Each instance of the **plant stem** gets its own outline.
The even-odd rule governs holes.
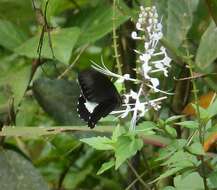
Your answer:
[[[197,89],[194,77],[192,80],[193,89],[193,93],[195,101],[197,115],[197,119],[199,124],[198,132],[199,130],[199,139],[201,144],[203,145],[204,141],[204,136],[205,130],[201,119],[199,105],[198,97],[197,93]],[[207,185],[207,180],[205,176],[204,159],[203,155],[202,154],[199,158],[202,164],[202,171],[204,175],[202,176],[204,185],[204,189],[207,190],[209,189]],[[192,67],[193,64],[191,59],[188,59],[187,65],[188,64],[191,77],[193,76],[193,72]]]
[[[113,24],[112,32],[113,36],[113,42],[114,54],[115,54],[114,56],[116,60],[116,65],[118,70],[118,74],[121,75],[122,75],[122,70],[121,68],[122,66],[119,59],[120,56],[118,52],[118,46],[117,41],[118,37],[116,33],[116,28],[115,24],[116,16],[115,18],[116,14],[115,15],[116,11],[116,0],[113,0]]]

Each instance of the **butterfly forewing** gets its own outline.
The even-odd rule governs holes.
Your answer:
[[[108,79],[108,77],[92,69],[88,70],[86,70],[80,73],[78,76],[79,85],[80,85],[82,92],[84,96],[88,101],[97,102],[97,103],[102,102],[108,99],[114,98],[115,99],[120,99],[120,97],[115,87],[112,82]]]

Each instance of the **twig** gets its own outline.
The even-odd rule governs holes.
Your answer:
[[[68,73],[76,63],[79,59],[82,54],[87,48],[89,45],[87,45],[83,47],[77,56],[72,63],[63,73],[58,76],[58,79],[60,79]]]
[[[137,172],[129,161],[127,161],[127,163],[128,165],[135,175],[140,182],[146,189],[151,190],[150,188],[144,181]]]
[[[127,187],[127,188],[124,189],[126,190],[130,190],[131,186],[132,188],[133,186],[139,179],[139,178],[136,178],[133,182],[132,180],[132,184],[131,182]],[[143,177],[147,172],[148,171],[144,171],[143,173],[139,175],[140,178]]]

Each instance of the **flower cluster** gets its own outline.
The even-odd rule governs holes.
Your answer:
[[[168,69],[170,66],[171,59],[168,56],[165,48],[159,45],[159,41],[163,36],[161,20],[159,21],[157,10],[155,6],[143,8],[141,5],[139,17],[137,21],[136,26],[137,31],[132,31],[132,37],[133,39],[141,41],[142,47],[140,50],[134,50],[138,55],[138,65],[137,72],[139,76],[138,79],[131,78],[129,74],[126,74],[122,76],[112,72],[103,64],[103,68],[96,64],[93,65],[93,68],[104,74],[118,78],[117,82],[122,82],[125,80],[135,82],[139,85],[138,92],[131,90],[129,94],[125,94],[124,97],[125,97],[123,105],[124,109],[122,110],[111,112],[114,113],[120,113],[119,117],[125,118],[132,111],[131,129],[135,129],[136,123],[140,117],[144,116],[146,112],[152,108],[159,111],[161,101],[168,97],[164,96],[156,99],[150,99],[149,96],[151,92],[159,92],[167,94],[159,89],[160,82],[158,78],[152,76],[156,73],[161,72],[166,78],[168,75]]]
[[[134,50],[139,55],[139,59],[138,62],[142,64],[141,65],[140,73],[146,82],[148,81],[151,85],[150,87],[155,91],[158,92],[157,86],[158,87],[160,83],[158,78],[154,78],[150,76],[153,73],[159,72],[163,72],[164,76],[167,77],[168,75],[168,69],[170,66],[171,59],[167,56],[166,50],[162,45],[159,49],[158,47],[159,41],[163,36],[161,20],[159,23],[159,20],[157,10],[155,6],[151,7],[147,7],[145,8],[141,6],[140,9],[141,10],[136,26],[137,31],[132,32],[132,38],[136,40],[141,40],[143,43],[143,51]]]

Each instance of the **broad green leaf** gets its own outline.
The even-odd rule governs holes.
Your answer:
[[[199,109],[201,120],[204,120],[202,121],[206,122],[214,115],[212,115],[209,113],[208,108],[206,109],[200,106],[199,105]],[[197,105],[192,103],[192,106],[196,112],[197,115]],[[215,110],[210,110],[211,112]]]
[[[8,98],[14,97],[14,103],[15,107],[16,107],[23,97],[25,91],[28,84],[28,82],[30,74],[30,65],[25,64],[15,63],[10,69],[6,70],[5,69],[6,75],[4,72],[0,77],[0,85],[3,89],[6,88],[11,92],[9,93],[8,94]]]
[[[110,161],[103,163],[100,169],[98,170],[97,175],[99,175],[103,173],[108,170],[115,165],[115,161],[114,160],[110,160]]]
[[[215,171],[216,172],[212,172],[208,178],[208,180],[210,183],[211,188],[214,188],[212,189],[217,188],[217,172]]]
[[[52,79],[54,80],[43,78],[41,78],[34,81],[33,86],[33,92],[36,99],[40,105],[45,111],[46,112],[60,124],[63,125],[79,125],[84,124],[77,114],[77,102],[80,94],[80,90],[78,86],[76,81],[69,81],[61,79]]]
[[[204,186],[202,177],[198,174],[198,173],[195,172],[191,173],[185,176],[180,176],[180,175],[174,178],[174,184],[177,190],[188,190],[186,189],[193,190],[204,190]]]
[[[206,122],[213,116],[209,114],[208,110],[201,107],[199,107],[199,109],[201,120],[205,121]]]
[[[94,148],[97,150],[112,150],[115,148],[112,146],[113,142],[112,140],[106,137],[102,137],[98,136],[99,137],[84,138],[80,140],[80,141],[85,143]]]
[[[136,127],[136,132],[144,134],[149,134],[151,131],[153,134],[152,129],[156,128],[156,124],[153,122],[149,121],[145,121],[141,123],[137,126]]]
[[[186,148],[192,153],[198,155],[205,155],[204,149],[202,145],[200,143],[196,142],[194,143],[189,147]]]
[[[187,141],[183,139],[179,139],[181,140],[174,140],[168,143],[168,145],[164,148],[160,150],[160,153],[156,160],[158,161],[167,159],[171,157],[171,155],[172,155],[178,151],[181,150],[183,150],[183,147],[186,145]]]
[[[116,127],[115,128],[112,135],[112,140],[115,141],[117,140],[119,136],[125,132],[125,130],[122,126],[121,128],[119,125]]]
[[[181,46],[184,40],[186,40],[186,37],[188,32],[192,25],[193,21],[193,14],[197,7],[199,0],[180,0],[176,1],[172,0],[168,0],[168,9],[167,32],[166,37],[169,42],[172,43],[175,48],[177,48]]]
[[[174,139],[175,137],[176,139],[177,135],[176,129],[168,125],[167,126],[166,124],[165,129]]]
[[[153,183],[157,182],[157,181],[170,176],[175,174],[184,168],[179,168],[181,167],[177,168],[172,168],[167,170],[157,178],[151,182]]]
[[[69,1],[71,0],[51,0],[53,1],[49,1],[49,4],[47,8],[47,18],[48,22],[53,24],[55,21],[55,16],[59,16],[60,13],[64,11],[66,11],[70,9],[74,8],[74,4]],[[46,0],[42,0],[43,3],[42,6],[43,11],[45,8]]]
[[[0,45],[10,50],[12,50],[22,44],[27,38],[26,34],[19,28],[12,23],[8,21],[4,20],[0,20]]]
[[[198,129],[199,125],[197,121],[185,121],[181,122],[175,123],[182,126],[183,127],[191,129]]]
[[[119,137],[115,145],[114,144],[115,158],[116,158],[115,165],[115,169],[118,169],[122,163],[128,159],[129,158],[136,154],[136,152],[142,148],[143,146],[143,141],[140,139],[135,137],[131,137],[126,135],[123,135]]]
[[[170,167],[183,168],[183,169],[189,167],[194,167],[194,164],[198,163],[197,162],[196,157],[188,153],[183,151],[184,150],[181,150],[176,152],[166,160],[162,165],[166,165]]]
[[[100,39],[113,30],[113,20],[115,23],[115,27],[117,27],[128,19],[129,19],[129,16],[128,16],[118,9],[115,10],[115,21],[113,18],[113,10],[111,4],[105,1],[104,2],[100,2],[95,8],[89,8],[81,10],[79,15],[75,15],[75,19],[71,19],[73,21],[72,25],[76,25],[77,24],[81,29],[81,36],[79,42],[78,40],[78,45],[80,46],[84,44],[92,43]],[[75,24],[74,20],[78,21]]]
[[[1,0],[0,3],[0,18],[11,22],[14,23],[21,28],[27,31],[29,30],[30,22],[34,21],[35,19],[35,15],[32,6],[32,2],[27,0],[18,0],[20,1],[14,0]]]
[[[215,24],[212,21],[209,26],[203,35],[200,42],[199,47],[196,54],[196,64],[202,72],[208,72],[210,68],[210,65],[211,67],[213,62],[217,57],[217,49],[216,45],[217,41],[217,32]]]
[[[39,173],[30,162],[23,157],[17,153],[9,150],[2,150],[1,148],[0,153],[0,166],[1,170],[0,179],[1,189],[13,190],[17,189],[18,190],[48,190],[48,186],[45,182],[42,177]]]
[[[54,53],[55,57],[61,62],[65,63],[65,64],[69,63],[72,51],[79,37],[80,33],[80,29],[76,27],[72,27],[70,28],[57,29],[51,32],[51,40]],[[30,58],[37,58],[38,56],[37,51],[38,43],[39,45],[40,36],[38,35],[28,40],[14,50],[17,54],[26,56]],[[52,55],[51,49],[49,43],[48,33],[45,33],[45,37],[44,37],[42,49],[41,56],[47,58],[53,58]]]

